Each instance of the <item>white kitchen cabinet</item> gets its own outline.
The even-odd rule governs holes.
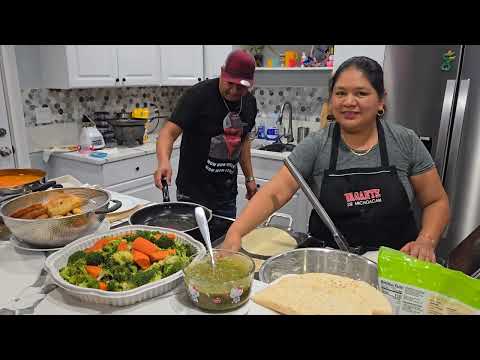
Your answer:
[[[221,68],[223,66],[228,55],[233,49],[233,45],[203,45],[204,65],[204,78],[209,79],[219,77]]]
[[[375,60],[382,66],[383,66],[384,57],[386,45],[335,45],[334,49],[334,67],[333,71],[335,71],[343,62],[351,57],[358,56],[366,56],[371,58]]]
[[[162,45],[161,50],[162,74],[162,84],[174,86],[190,86],[204,80],[214,78],[219,76],[221,67],[224,63],[227,56],[233,49],[233,45]]]
[[[42,73],[42,86],[46,88],[78,88],[99,87],[132,86],[161,85],[160,66],[160,47],[156,45],[52,45],[46,46],[40,45],[40,66]]]
[[[195,84],[203,79],[203,45],[161,45],[161,62],[162,84],[167,85],[189,86]]]

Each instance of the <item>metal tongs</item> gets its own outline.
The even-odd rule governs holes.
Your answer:
[[[303,191],[317,213],[321,219],[327,227],[331,232],[334,240],[338,246],[340,250],[348,252],[352,252],[345,238],[336,227],[331,219],[315,195],[312,191],[303,177],[298,170],[288,158],[284,158],[284,163]]]

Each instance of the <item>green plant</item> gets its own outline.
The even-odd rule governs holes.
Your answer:
[[[254,55],[258,55],[262,54],[263,51],[265,47],[265,45],[250,45],[248,50]]]

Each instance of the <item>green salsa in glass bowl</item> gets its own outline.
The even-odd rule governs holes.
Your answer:
[[[184,269],[184,280],[188,295],[194,305],[204,310],[213,311],[229,311],[240,307],[248,301],[250,293],[255,269],[255,265],[252,259],[248,256],[242,253],[225,250],[214,249],[215,268],[212,267],[209,253],[195,260]]]

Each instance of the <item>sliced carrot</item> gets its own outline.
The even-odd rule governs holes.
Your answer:
[[[168,249],[164,250],[160,250],[150,254],[150,259],[153,261],[158,261],[162,260],[171,255],[173,255],[177,252],[176,251],[175,249]]]
[[[151,254],[150,255],[150,259],[153,261],[159,261],[164,259],[170,255],[170,252],[167,250],[159,250]]]
[[[168,239],[171,240],[175,240],[176,238],[176,234],[174,233],[168,233],[166,234]]]
[[[145,269],[149,267],[151,263],[150,262],[149,256],[141,252],[134,249],[132,249],[131,254],[132,252],[134,262],[138,265],[143,269]]]
[[[117,250],[118,251],[128,251],[129,249],[128,245],[126,241],[123,241],[118,245]]]
[[[105,282],[101,281],[99,283],[99,289],[103,290],[107,290],[107,284]]]
[[[139,237],[134,240],[132,244],[132,248],[141,252],[147,255],[150,255],[155,252],[160,250],[154,243],[141,237]]]
[[[96,279],[100,274],[102,270],[102,269],[100,266],[86,265],[86,270],[90,275]]]

